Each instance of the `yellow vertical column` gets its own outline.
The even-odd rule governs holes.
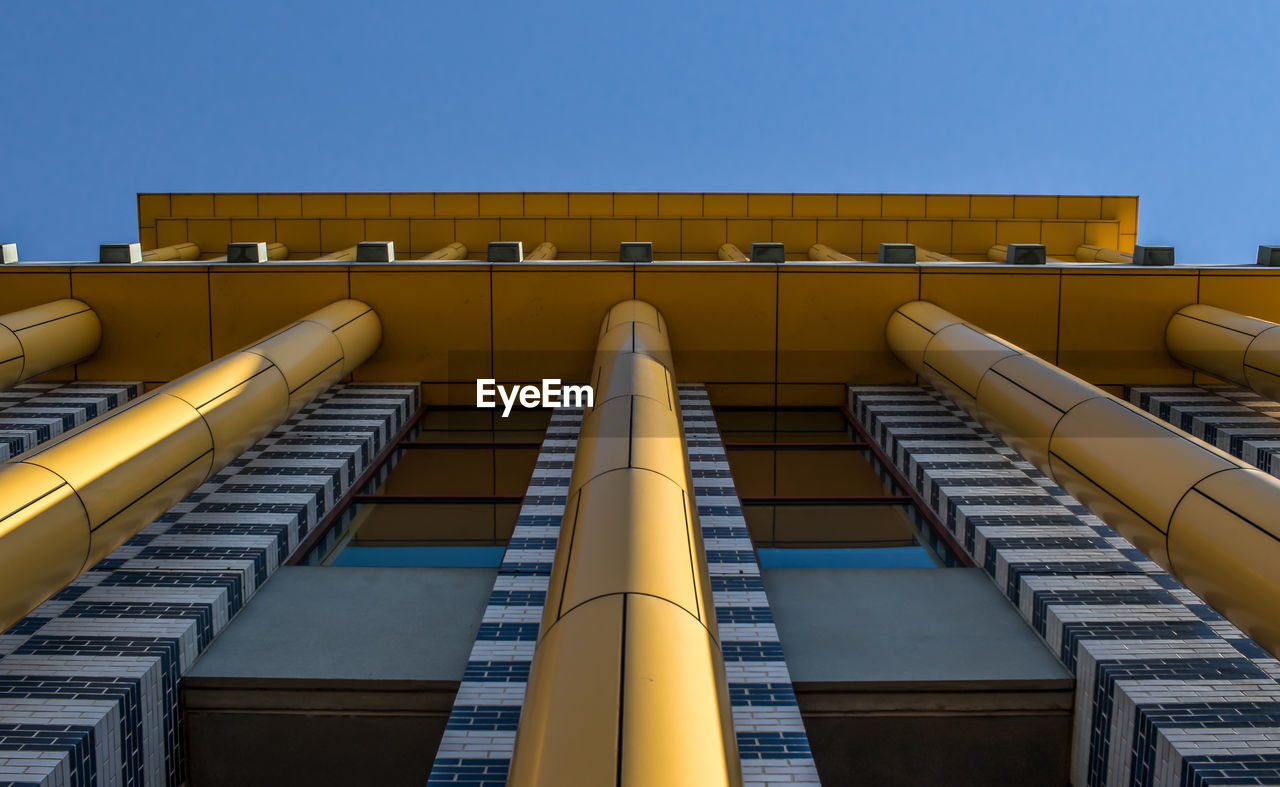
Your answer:
[[[706,564],[694,502],[665,321],[651,304],[629,300],[612,307],[602,324],[592,376],[596,402],[584,415],[538,642],[533,660],[508,783],[512,785],[626,785],[630,787],[714,787],[742,782]]]

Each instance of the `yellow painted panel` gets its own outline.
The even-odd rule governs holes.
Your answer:
[[[302,201],[301,194],[273,193],[259,193],[258,198],[259,216],[286,217],[300,217],[302,213]]]
[[[72,295],[91,305],[102,322],[102,340],[98,352],[77,367],[81,379],[131,379],[156,381],[176,378],[212,360],[209,343],[209,294],[207,273],[199,268],[181,271],[137,270],[101,270],[78,268],[72,274]],[[145,310],[146,319],[139,319],[140,308]]]
[[[165,219],[161,218],[156,220],[156,246],[167,246],[187,242],[187,219]]]
[[[952,249],[952,222],[947,220],[913,220],[907,222],[907,241],[920,247],[943,254],[949,254]]]
[[[918,298],[918,273],[913,268],[900,271],[849,273],[845,271],[820,272],[783,270],[780,279],[778,340],[779,344],[778,371],[781,382],[910,382],[915,376],[895,359],[886,344],[884,326],[898,305]],[[679,346],[680,334],[673,315],[667,310],[666,315],[672,322],[673,337]],[[683,375],[683,368],[678,365],[676,370]]]
[[[1102,219],[1102,196],[1058,196],[1058,218],[1065,219]]]
[[[1085,244],[1099,246],[1104,248],[1119,249],[1119,226],[1117,222],[1087,221],[1085,227]]]
[[[1058,200],[1057,196],[1019,195],[1014,197],[1014,218],[1040,219],[1056,218],[1058,209],[1057,204]]]
[[[474,271],[396,271],[383,268],[353,268],[351,277],[352,296],[367,303],[378,313],[383,325],[382,342],[377,352],[354,373],[356,380],[462,380],[466,389],[462,401],[474,404],[474,379],[490,376],[489,343],[489,276],[487,268],[477,266]]]
[[[817,223],[817,242],[827,245],[847,255],[857,258],[861,257],[862,221],[857,219],[820,219]]]
[[[0,315],[44,304],[56,300],[71,297],[70,276],[65,272],[18,270],[8,270],[12,265],[0,270]]]
[[[951,249],[953,254],[983,255],[984,260],[988,248],[996,242],[996,234],[997,222],[989,220],[955,220],[952,226],[952,240]]]
[[[897,217],[914,218],[923,217],[926,212],[926,197],[922,194],[883,194],[882,199],[882,217],[886,218]]]
[[[499,220],[495,218],[457,218],[455,222],[455,240],[466,245],[472,254],[479,254],[482,260],[487,256],[487,243],[499,239],[500,229]]]
[[[171,194],[171,216],[176,217],[209,217],[214,216],[214,200],[212,194]]]
[[[602,316],[614,304],[632,297],[632,276],[630,268],[564,270],[560,271],[513,266],[500,266],[493,273],[495,377],[500,380],[538,380],[545,377],[558,377],[563,380],[585,381],[588,377]]]
[[[319,253],[322,249],[321,242],[320,219],[276,219],[276,240],[284,244],[289,250],[290,256],[313,254]]]
[[[920,297],[1050,362],[1054,362],[1057,343],[1057,320],[1059,277],[1056,268],[1022,272],[1003,271],[986,273],[949,271],[944,268],[929,268],[922,271]]]
[[[777,405],[782,407],[791,406],[840,406],[846,404],[846,396],[847,390],[844,383],[830,383],[828,384],[778,384],[777,389]],[[910,382],[913,378],[908,374],[901,382]],[[895,369],[891,378],[895,380],[900,371]],[[882,374],[876,379],[886,379]]]
[[[247,218],[245,219],[232,219],[231,224],[231,242],[276,242],[276,219],[261,219]],[[217,250],[220,254],[225,253],[225,248]],[[216,251],[213,249],[206,249],[202,246],[202,251]]]
[[[559,250],[558,256],[563,259],[568,254],[583,255],[589,255],[591,244],[591,223],[589,219],[581,218],[547,218],[546,223],[546,239],[556,245]]]
[[[478,216],[507,216],[512,217],[524,215],[524,194],[520,192],[509,192],[505,193],[483,193],[478,195]]]
[[[1132,253],[1136,244],[1136,236],[1133,234],[1128,234],[1122,233],[1120,236],[1120,241],[1117,250],[1128,253]]]
[[[809,260],[808,248],[817,242],[817,219],[776,219],[772,221],[772,241],[784,243],[787,260]],[[749,246],[743,250],[749,255]]]
[[[997,223],[996,244],[1021,243],[1039,243],[1041,238],[1041,222],[1037,220],[1002,220]]]
[[[970,217],[975,218],[1012,218],[1014,214],[1014,199],[1012,195],[983,195],[973,194],[970,200]]]
[[[331,252],[349,248],[367,239],[365,233],[365,221],[361,219],[327,219],[320,222],[321,248],[325,252]]]
[[[527,192],[524,196],[524,210],[526,216],[568,216],[568,194],[564,192]]]
[[[879,194],[842,194],[837,196],[837,212],[840,217],[880,217],[882,208],[881,201],[883,197]]]
[[[142,251],[148,251],[157,247],[156,240],[156,231],[154,227],[139,227],[138,239],[141,245]]]
[[[364,240],[379,241],[394,241],[396,255],[402,258],[411,250],[411,241],[410,220],[406,218],[390,219],[382,218],[380,219],[366,219],[364,225]]]
[[[569,194],[569,216],[613,216],[613,195],[609,192],[580,192]]]
[[[766,217],[771,218],[788,217],[793,215],[792,194],[748,194],[748,215],[752,217]]]
[[[681,228],[682,220],[677,218],[666,219],[637,219],[636,240],[652,242],[655,255],[662,254],[672,254],[679,258],[681,249]]]
[[[743,217],[747,216],[748,205],[747,194],[743,193],[708,193],[703,196],[703,215],[710,217]]]
[[[616,259],[619,249],[619,244],[624,241],[636,241],[636,219],[592,218],[590,226],[591,237],[590,250],[593,254],[598,254]]]
[[[455,232],[454,219],[410,219],[410,248],[415,256],[420,256],[431,252],[453,243],[455,239]]]
[[[907,241],[907,222],[903,220],[877,220],[869,219],[863,221],[862,240],[862,247],[861,251],[865,259],[877,259],[880,243],[901,243]]]
[[[658,193],[614,193],[613,214],[619,216],[641,216],[652,217],[658,215]]]
[[[1138,273],[1123,269],[1063,268],[1058,366],[1095,384],[1179,384],[1191,382],[1191,372],[1175,364],[1165,349],[1165,328],[1173,313],[1182,307],[1196,301],[1197,275],[1168,271]]]
[[[1215,271],[1211,269],[1200,270],[1199,302],[1245,315],[1273,322],[1280,322],[1280,270],[1265,268],[1256,270]]]
[[[682,381],[717,382],[772,382],[775,352],[775,294],[776,268],[752,270],[749,263],[737,268],[696,271],[639,267],[636,272],[636,297],[652,304],[662,313],[670,328],[677,378]],[[716,298],[708,298],[708,293],[716,293]]]
[[[965,218],[969,217],[970,195],[941,195],[931,194],[926,196],[925,216],[931,218]]]
[[[346,215],[346,195],[342,193],[303,193],[302,198],[302,215],[309,217],[342,217]]]
[[[1102,197],[1102,218],[1120,220],[1120,234],[1136,234],[1138,213],[1138,202],[1136,197]]]
[[[659,216],[699,217],[704,216],[703,195],[699,193],[660,193],[658,196]]]
[[[233,194],[229,193],[214,194],[214,212],[217,217],[253,217],[258,216],[258,195],[254,193]]]
[[[837,215],[837,194],[794,194],[793,199],[793,215],[800,217],[831,217]]]
[[[726,242],[727,233],[726,220],[721,218],[687,218],[681,220],[681,252],[689,259],[715,259],[717,249]]]
[[[776,387],[774,383],[721,383],[709,382],[706,387],[713,406],[774,406],[776,399]]]
[[[138,194],[138,215],[140,227],[154,227],[156,217],[170,217],[170,194]]]
[[[1085,243],[1085,221],[1044,221],[1041,226],[1041,241],[1046,247],[1047,256],[1060,258],[1073,256],[1077,247]]]
[[[347,193],[346,198],[346,216],[351,217],[374,217],[381,218],[390,216],[389,195],[385,193]]]
[[[767,219],[728,219],[726,227],[726,233],[727,241],[742,250],[744,254],[749,254],[750,244],[754,242],[770,242],[772,237],[772,222]]]
[[[434,216],[435,211],[434,194],[430,193],[390,193],[389,198],[389,216],[396,217],[420,218]]]
[[[434,195],[435,215],[441,217],[474,217],[478,215],[479,208],[478,197],[476,193],[439,192]]]
[[[301,270],[285,267],[263,269],[234,267],[230,268],[214,267],[209,277],[209,301],[212,305],[212,327],[213,357],[219,357],[256,341],[324,306],[348,297],[347,272],[344,267],[329,271]],[[104,338],[106,333],[106,321],[104,317]]]
[[[202,251],[213,252],[223,252],[231,239],[231,221],[227,219],[192,219],[188,221],[187,234],[187,240],[200,246]]]
[[[539,244],[546,240],[546,220],[542,218],[502,218],[500,222],[499,229],[500,239],[506,241],[519,241],[523,243],[524,253],[528,255]]]

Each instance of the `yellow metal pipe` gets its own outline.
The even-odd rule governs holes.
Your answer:
[[[955,258],[917,246],[916,247],[916,262],[957,262]]]
[[[747,261],[748,258],[736,245],[729,243],[725,243],[717,250],[717,255],[720,260],[727,261]]]
[[[524,261],[549,260],[555,260],[558,252],[557,246],[547,240],[541,243],[528,254],[524,256]]]
[[[808,254],[811,260],[818,261],[857,261],[852,257],[842,253],[824,244],[816,243],[809,248]]]
[[[352,246],[316,257],[315,260],[338,261],[355,261],[357,253],[358,246]]]
[[[382,338],[379,317],[365,303],[344,299],[324,308],[262,340],[203,367],[0,466],[0,631],[8,627],[164,512],[317,395],[346,375],[372,354]]]
[[[1280,401],[1280,325],[1207,305],[1193,304],[1183,308],[1172,317],[1166,328],[1166,346],[1175,359],[1186,365],[1214,376],[1249,388],[1268,398]]]
[[[101,325],[98,316],[86,303],[73,299],[64,299],[0,316],[0,390],[5,390],[18,383],[87,358],[97,350],[101,339]]]
[[[897,357],[1001,437],[1067,491],[1270,651],[1280,653],[1280,572],[1280,481],[926,301],[913,301],[899,308],[887,324],[887,341]]]
[[[157,261],[196,260],[200,257],[201,249],[196,243],[185,242],[142,252],[142,261]]]
[[[1082,245],[1077,247],[1075,254],[1076,260],[1080,262],[1101,262],[1121,264],[1132,264],[1133,260],[1132,254],[1094,245]]]
[[[422,260],[447,260],[466,259],[468,252],[467,247],[463,244],[456,241],[419,258]]]
[[[596,402],[584,415],[540,632],[515,743],[508,785],[627,785],[631,787],[712,787],[742,783],[707,570],[693,496],[665,321],[651,304],[627,300],[611,308],[602,325],[592,376]]]

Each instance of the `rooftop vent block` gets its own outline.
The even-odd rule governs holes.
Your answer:
[[[916,263],[916,248],[914,244],[896,243],[881,243],[879,247],[878,262],[884,264],[895,264]]]
[[[1141,266],[1170,266],[1175,264],[1174,246],[1135,245],[1133,255],[1133,264]]]
[[[0,245],[0,264],[8,264],[18,262],[17,243],[4,243]]]
[[[395,261],[394,242],[390,241],[362,241],[357,244],[356,262],[391,262]]]
[[[1280,267],[1280,246],[1274,245],[1260,245],[1258,249],[1257,264],[1261,266],[1274,267]],[[6,262],[10,261],[6,258]]]
[[[1046,246],[1039,244],[1007,244],[1007,250],[1006,263],[1019,265],[1046,264],[1047,259]]]
[[[522,242],[492,242],[488,243],[487,262],[519,262],[523,261],[523,251]]]
[[[754,262],[773,263],[785,263],[785,248],[783,243],[750,243],[750,261]]]
[[[142,261],[141,243],[136,242],[132,243],[100,244],[99,263],[125,264],[138,263]]]
[[[256,263],[268,261],[267,243],[263,242],[235,242],[227,244],[226,257],[228,263]]]
[[[641,263],[653,261],[652,242],[621,242],[619,252],[619,260],[622,262]]]

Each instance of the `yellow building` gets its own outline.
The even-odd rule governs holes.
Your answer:
[[[1280,284],[1267,246],[1255,266],[1174,265],[1173,248],[1138,244],[1136,196],[524,192],[518,193],[138,194],[138,242],[104,244],[97,262],[26,262],[9,246],[0,276],[0,436],[9,441],[0,490],[0,783],[393,784],[1197,784],[1280,780],[1280,648],[1279,512],[1280,386]]]

